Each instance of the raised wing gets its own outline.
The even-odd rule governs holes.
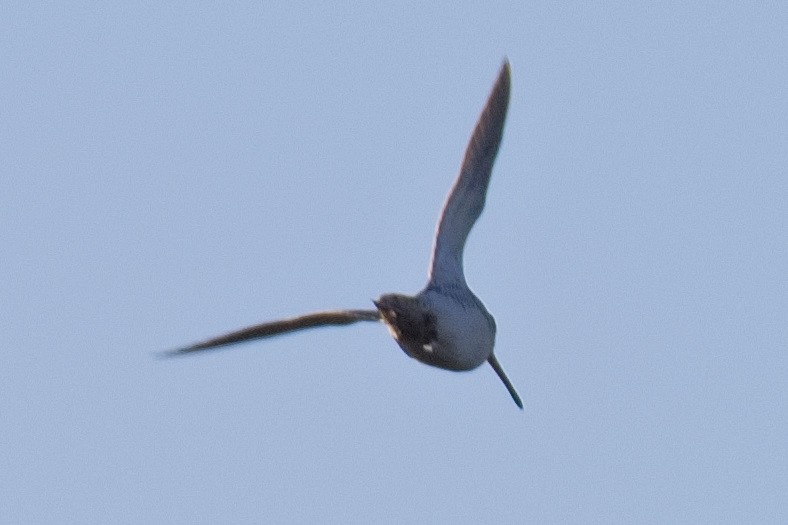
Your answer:
[[[482,212],[493,165],[501,141],[508,105],[510,90],[510,70],[508,61],[504,61],[495,84],[470,139],[459,174],[449,194],[441,215],[435,237],[429,275],[429,284],[465,283],[463,269],[462,257],[465,243],[470,230]]]
[[[197,343],[193,345],[164,352],[164,356],[175,356],[187,354],[198,351],[216,348],[250,340],[264,338],[299,330],[330,325],[346,325],[361,321],[378,321],[380,317],[378,310],[340,310],[313,313],[292,318],[255,325]]]

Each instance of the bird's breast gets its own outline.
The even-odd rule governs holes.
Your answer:
[[[434,338],[428,347],[423,348],[423,361],[444,368],[454,370],[469,370],[477,367],[486,362],[493,349],[495,337],[495,322],[482,304],[468,289],[463,293],[444,293],[425,291],[422,297],[425,307],[430,313],[434,321]]]

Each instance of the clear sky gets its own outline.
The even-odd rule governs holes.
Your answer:
[[[0,10],[0,349],[0,523],[785,523],[788,519],[788,101],[788,9],[784,2],[640,2],[212,3],[6,2]],[[312,331],[184,359],[156,360],[153,353],[257,322],[327,308],[366,308],[383,292],[415,293],[424,285],[434,224],[474,124],[505,55],[512,64],[510,113],[484,211],[465,252],[467,281],[498,320],[496,353],[526,405],[518,411],[490,367],[458,374],[428,367],[406,357],[381,325],[369,324]]]

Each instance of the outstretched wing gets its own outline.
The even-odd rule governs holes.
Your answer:
[[[448,196],[437,227],[429,273],[429,283],[434,284],[458,282],[464,283],[462,256],[467,237],[472,227],[482,212],[493,165],[501,141],[508,105],[510,90],[510,70],[508,61],[504,61],[497,79],[468,144],[459,174]]]
[[[314,313],[287,319],[260,324],[235,331],[188,346],[164,352],[164,356],[173,356],[182,355],[198,351],[216,348],[244,341],[268,337],[299,330],[329,325],[346,325],[361,321],[378,321],[380,317],[378,310],[339,310]]]

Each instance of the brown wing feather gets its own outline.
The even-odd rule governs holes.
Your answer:
[[[480,116],[467,147],[460,171],[446,201],[438,223],[430,266],[429,278],[432,283],[464,281],[462,262],[463,250],[469,233],[483,209],[493,166],[501,141],[507,112],[510,93],[510,69],[508,61],[504,61],[495,84]]]
[[[291,318],[259,324],[235,331],[185,347],[164,352],[166,356],[182,355],[202,350],[212,349],[245,341],[269,337],[293,331],[330,325],[346,325],[361,321],[376,321],[380,319],[379,312],[375,310],[340,310],[313,313]]]

